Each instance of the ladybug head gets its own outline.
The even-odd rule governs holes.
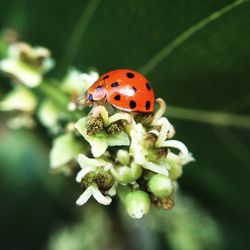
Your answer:
[[[105,82],[102,80],[98,80],[87,90],[85,100],[86,98],[86,103],[89,104],[95,101],[99,101],[104,99],[106,95]]]

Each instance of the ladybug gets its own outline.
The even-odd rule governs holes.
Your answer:
[[[139,73],[132,70],[126,69],[120,69],[111,71],[103,75],[87,90],[86,97],[86,103],[90,104],[91,103],[97,101],[106,101],[118,109],[131,112],[131,111],[142,112],[153,112],[155,99],[154,93],[148,81],[144,76]]]

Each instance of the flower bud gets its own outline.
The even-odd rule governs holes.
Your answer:
[[[127,210],[128,214],[133,218],[139,219],[140,218],[145,214],[147,214],[150,208],[150,200],[149,196],[146,192],[142,191],[132,191],[126,196],[125,203]]]
[[[141,166],[133,162],[130,167],[128,166],[119,166],[112,170],[111,171],[111,172],[115,178],[119,183],[126,184],[136,181],[142,174],[142,170]]]
[[[129,165],[130,160],[130,156],[128,151],[120,149],[119,151],[118,149],[117,156],[117,160],[123,165]]]
[[[149,191],[153,193],[156,197],[163,198],[169,197],[173,192],[174,188],[173,184],[169,178],[161,174],[156,174],[149,180],[148,185]]]
[[[175,180],[179,178],[182,174],[183,170],[182,171],[183,167],[180,164],[172,162],[172,164],[170,164],[171,168],[169,170],[169,177],[173,180]]]

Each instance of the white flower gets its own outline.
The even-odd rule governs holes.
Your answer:
[[[87,117],[83,117],[85,118],[80,119],[75,125],[76,128],[85,139],[87,141],[88,141],[91,146],[91,150],[94,157],[99,157],[104,154],[104,153],[109,146],[124,146],[129,145],[130,142],[128,136],[125,132],[122,131],[121,133],[113,135],[109,134],[105,131],[104,130],[94,135],[89,135],[87,134],[86,121]]]
[[[134,124],[132,128],[130,133],[131,137],[131,141],[130,152],[133,154],[135,163],[139,164],[144,168],[152,171],[156,173],[162,174],[166,176],[168,176],[168,172],[167,167],[165,163],[160,161],[157,164],[147,159],[147,155],[149,154],[148,150],[145,146],[144,144],[146,133],[145,129],[143,128],[142,124],[138,123],[139,124]]]
[[[16,115],[8,120],[7,122],[7,126],[12,129],[27,128],[34,128],[36,124],[35,120],[28,114],[23,113],[19,115]]]
[[[75,94],[78,96],[82,95],[83,96],[88,88],[98,79],[99,75],[98,73],[94,71],[90,71],[89,73],[82,73],[76,69],[72,68],[74,69],[70,69],[67,75],[63,81],[61,86],[62,90],[69,94]]]
[[[37,105],[37,100],[33,93],[23,86],[17,85],[12,91],[8,93],[0,103],[0,110],[5,111],[16,111],[29,112],[29,113],[34,111]]]
[[[101,159],[91,159],[82,154],[81,153],[78,157],[78,163],[79,163],[81,168],[82,168],[78,174],[77,175],[76,180],[77,182],[81,182],[84,177],[89,173],[91,172],[95,172],[99,167],[103,168],[103,170],[108,171],[112,168],[112,164]],[[77,205],[82,205],[86,203],[89,199],[92,195],[93,196],[95,200],[101,204],[105,205],[109,205],[110,204],[112,200],[110,196],[106,196],[99,190],[98,186],[94,183],[92,185],[88,186],[81,196],[80,196],[76,202]],[[114,189],[114,185],[106,192],[110,194],[108,195],[115,194]]]
[[[52,148],[50,152],[50,166],[52,170],[65,169],[70,162],[76,160],[79,153],[83,152],[83,148],[82,144],[78,142],[72,133],[69,133],[61,135],[54,139]]]
[[[67,117],[66,116],[58,106],[52,101],[48,99],[45,99],[41,104],[38,110],[38,117],[41,123],[46,127],[53,133],[57,133],[60,129],[60,120],[61,120]]]
[[[84,80],[85,85],[84,83],[85,92],[99,77],[99,76],[98,72],[94,71],[90,71],[89,73],[82,73],[80,76],[82,80],[83,82]]]
[[[50,52],[46,48],[40,47],[32,47],[25,43],[16,43],[9,46],[8,52],[8,57],[0,62],[0,70],[10,75],[28,87],[32,88],[37,86],[41,83],[42,79],[42,75],[52,68],[54,66],[54,62],[50,56]]]

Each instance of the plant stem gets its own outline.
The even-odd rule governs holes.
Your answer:
[[[145,64],[138,70],[145,75],[151,72],[160,62],[173,52],[176,48],[182,44],[194,34],[209,24],[218,19],[225,14],[244,3],[250,1],[248,0],[238,0],[234,2],[213,13],[207,17],[203,19],[194,25],[189,28],[178,36],[171,42],[168,44],[161,50],[157,53]]]
[[[186,120],[204,123],[215,125],[226,126],[230,126],[234,127],[250,129],[250,117],[248,116],[234,114],[221,112],[207,111],[192,109],[173,106],[169,106],[168,105],[166,114],[169,117]]]
[[[67,45],[65,49],[65,53],[62,59],[61,60],[61,64],[59,68],[60,68],[61,72],[64,72],[67,66],[71,64],[74,58],[77,53],[80,46],[80,44],[90,22],[101,0],[89,0],[89,2],[79,18],[79,19],[74,28],[72,32]]]
[[[70,101],[70,100],[64,93],[59,90],[56,85],[50,82],[43,82],[37,89],[39,90],[37,91],[41,93],[45,96],[48,97],[52,100],[64,111],[68,111],[68,105]]]

